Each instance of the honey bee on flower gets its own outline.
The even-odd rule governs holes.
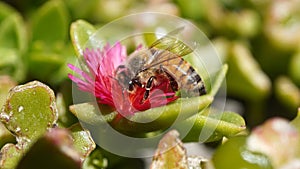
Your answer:
[[[92,93],[97,98],[99,103],[103,104],[107,104],[115,108],[122,116],[131,115],[138,111],[142,111],[151,108],[165,105],[175,100],[179,97],[176,92],[182,89],[191,96],[197,96],[206,94],[205,86],[200,76],[189,63],[181,57],[193,52],[193,50],[182,42],[170,36],[177,33],[183,28],[178,28],[167,35],[155,41],[150,47],[134,51],[131,55],[127,56],[126,47],[121,45],[118,41],[112,48],[108,43],[101,51],[100,49],[94,50],[86,49],[83,54],[89,72],[86,72],[70,64],[69,67],[83,78],[78,78],[70,74],[69,78],[78,85],[79,89],[85,91]]]

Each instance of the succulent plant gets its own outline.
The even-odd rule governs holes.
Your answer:
[[[98,138],[85,129],[83,125],[96,125],[109,124],[113,129],[130,137],[149,138],[165,132],[178,115],[181,107],[180,118],[169,133],[164,136],[158,145],[151,167],[160,168],[170,167],[216,169],[223,168],[267,168],[290,169],[299,168],[299,117],[300,97],[299,8],[300,0],[283,1],[279,0],[268,1],[247,0],[243,1],[233,0],[229,1],[221,0],[192,0],[188,2],[182,0],[118,1],[92,0],[88,1],[72,0],[39,0],[17,1],[0,1],[0,149],[0,168],[8,169],[19,168],[76,168],[89,169],[112,168],[148,168],[147,164],[138,159],[121,157],[108,152],[94,143]],[[120,118],[119,112],[106,105],[89,102],[73,103],[71,82],[67,76],[72,72],[66,64],[73,64],[82,59],[86,48],[86,43],[100,27],[117,18],[133,13],[153,11],[171,14],[187,19],[197,26],[212,41],[223,65],[212,78],[211,82],[205,81],[208,91],[208,95],[192,98],[181,98],[165,106],[140,111],[129,118]],[[211,158],[204,158],[200,149],[196,156],[189,156],[184,144],[189,142],[208,143],[213,146],[214,151]],[[226,83],[227,90],[225,110],[221,112],[212,105],[218,98],[220,87]],[[156,37],[145,36],[147,43]],[[202,130],[211,131],[209,135],[203,135]],[[192,128],[185,134],[183,130],[188,126]],[[150,123],[137,123],[137,121],[150,121],[156,119]],[[108,136],[100,139],[111,141]],[[104,113],[99,115],[99,107]],[[107,34],[112,38],[115,34]],[[193,65],[193,61],[186,59]],[[169,147],[170,151],[164,152]],[[156,118],[162,112],[162,116]]]
[[[37,81],[33,81],[26,84],[17,86],[11,89],[8,95],[0,114],[1,120],[4,125],[14,136],[17,142],[15,145],[8,139],[6,144],[2,147],[0,165],[1,168],[38,168],[42,166],[52,168],[80,168],[83,161],[94,148],[95,150],[95,145],[89,133],[81,128],[79,124],[74,125],[68,129],[59,129],[56,127],[57,123],[58,115],[54,93],[49,87],[42,83]],[[2,138],[6,138],[11,136],[4,133],[6,131],[2,126],[1,130],[3,133]],[[55,162],[52,161],[46,165],[45,165],[49,158],[55,159]]]

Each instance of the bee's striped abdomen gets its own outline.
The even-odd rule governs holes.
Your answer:
[[[193,92],[197,94],[198,92],[200,96],[201,95],[202,95],[206,94],[206,90],[203,82],[200,76],[194,69],[192,66],[190,66],[188,71],[188,75],[186,76],[187,80],[186,86],[187,85],[191,85],[193,87],[192,90]]]
[[[178,58],[170,60],[162,65],[163,67],[167,72],[169,74],[175,79],[178,84],[178,87],[189,92],[190,94],[195,96],[198,95],[202,95],[206,94],[206,90],[203,82],[200,76],[190,64],[180,57],[178,57]]]

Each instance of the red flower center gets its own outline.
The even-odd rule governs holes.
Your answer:
[[[113,85],[112,91],[114,103],[115,103],[114,106],[119,113],[123,116],[134,114],[135,112],[142,111],[152,108],[162,106],[167,104],[177,99],[179,97],[175,95],[177,91],[173,91],[170,81],[168,78],[163,78],[157,85],[153,85],[150,90],[149,95],[145,100],[144,96],[147,88],[136,85],[135,84],[134,90],[129,92],[128,90],[124,88],[118,83],[114,83]]]

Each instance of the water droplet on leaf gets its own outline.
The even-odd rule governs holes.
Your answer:
[[[23,111],[24,109],[24,107],[23,106],[19,106],[18,109],[18,111],[19,113]]]

